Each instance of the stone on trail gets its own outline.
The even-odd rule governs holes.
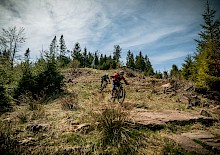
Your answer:
[[[206,124],[212,124],[216,120],[213,118],[202,116],[198,114],[188,112],[172,110],[168,110],[157,112],[143,110],[141,111],[135,111],[131,112],[131,117],[134,122],[138,125],[148,127],[156,127],[162,128],[166,126],[166,124],[172,124],[183,125],[192,123],[199,122]]]

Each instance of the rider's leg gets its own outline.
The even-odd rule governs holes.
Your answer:
[[[101,80],[101,87],[102,89],[103,81],[103,77]]]
[[[114,97],[114,96],[115,92],[114,94],[115,90],[115,85],[113,81],[112,83],[112,91],[111,96]]]

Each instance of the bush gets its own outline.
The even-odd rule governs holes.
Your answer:
[[[33,94],[38,94],[36,95],[40,96],[41,92],[45,92],[43,93],[48,97],[52,96],[58,93],[63,91],[62,86],[63,88],[64,82],[64,76],[60,74],[61,73],[57,71],[56,65],[52,63],[48,63],[46,69],[36,77],[36,84],[35,93]]]
[[[141,132],[136,129],[135,129],[133,124],[128,122],[129,121],[127,112],[124,112],[120,109],[110,109],[106,108],[100,115],[96,117],[97,121],[99,122],[98,129],[100,132],[101,137],[98,146],[100,146],[103,152],[101,153],[106,154],[137,154],[137,152],[140,147],[144,142],[144,137],[142,133],[141,135]]]
[[[207,76],[206,79],[205,79],[209,89],[212,90],[220,92],[220,77],[211,76]]]
[[[16,138],[15,135],[11,129],[11,125],[8,123],[2,122],[1,120],[0,125],[0,146],[1,154],[9,155],[16,154],[20,154],[24,153],[24,148],[19,142]]]
[[[0,109],[1,111],[0,112],[4,112],[9,110],[10,108],[10,106],[9,101],[10,101],[7,95],[6,94],[6,90],[3,85],[4,84],[0,83]]]

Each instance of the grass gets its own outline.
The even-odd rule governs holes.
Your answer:
[[[176,110],[194,112],[200,112],[200,107],[190,110],[186,109],[186,105],[176,101],[178,96],[173,96],[169,97],[165,94],[151,94],[152,87],[148,85],[150,79],[126,78],[130,85],[124,87],[126,90],[126,97],[123,106],[107,101],[110,95],[111,85],[108,85],[106,89],[101,93],[99,93],[101,75],[107,72],[112,75],[115,70],[106,71],[102,71],[90,69],[81,69],[82,74],[75,78],[75,84],[67,84],[66,89],[66,94],[59,97],[53,100],[49,100],[47,104],[31,102],[27,99],[22,100],[22,104],[14,108],[15,112],[6,113],[1,116],[0,120],[4,120],[0,127],[2,129],[0,132],[7,146],[3,145],[1,140],[1,146],[12,151],[22,150],[20,154],[95,154],[167,154],[186,153],[181,148],[171,141],[167,140],[164,135],[177,134],[194,130],[205,130],[217,135],[219,132],[215,129],[219,128],[219,121],[210,127],[206,127],[199,123],[182,126],[172,125],[162,130],[153,131],[146,129],[136,128],[135,124],[129,123],[129,113],[133,110],[140,109],[153,111],[172,110]],[[48,125],[48,130],[43,132],[36,133],[26,130],[27,126],[32,123]],[[86,123],[90,124],[89,128],[78,131],[73,130],[74,125],[82,124]],[[162,82],[159,80],[155,87],[159,86]],[[9,126],[6,120],[11,122]],[[10,128],[10,131],[6,131]]]

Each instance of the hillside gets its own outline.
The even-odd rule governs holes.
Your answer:
[[[29,100],[27,95],[22,98],[22,104],[14,107],[14,111],[1,115],[1,141],[5,141],[5,146],[1,146],[3,152],[23,154],[105,154],[123,154],[127,147],[133,148],[137,154],[205,154],[220,154],[220,106],[218,94],[211,93],[205,96],[194,92],[192,84],[182,81],[177,80],[157,79],[146,77],[139,73],[125,68],[125,76],[130,85],[124,87],[126,90],[126,97],[123,105],[110,101],[111,84],[102,92],[99,91],[100,85],[100,77],[105,73],[111,75],[118,70],[112,70],[104,71],[93,69],[84,68],[74,70],[68,69],[64,70],[65,80],[65,93],[55,97],[47,102],[38,101],[34,102]],[[121,125],[123,130],[109,135],[111,137],[116,137],[122,133],[121,140],[117,140],[119,146],[115,146],[103,140],[103,136],[111,126],[110,122],[106,128],[106,121],[119,122],[119,127],[114,127],[116,132]],[[135,77],[127,77],[132,74]],[[121,151],[116,149],[121,147]],[[165,87],[167,83],[171,84]],[[132,136],[133,133],[137,135]]]

